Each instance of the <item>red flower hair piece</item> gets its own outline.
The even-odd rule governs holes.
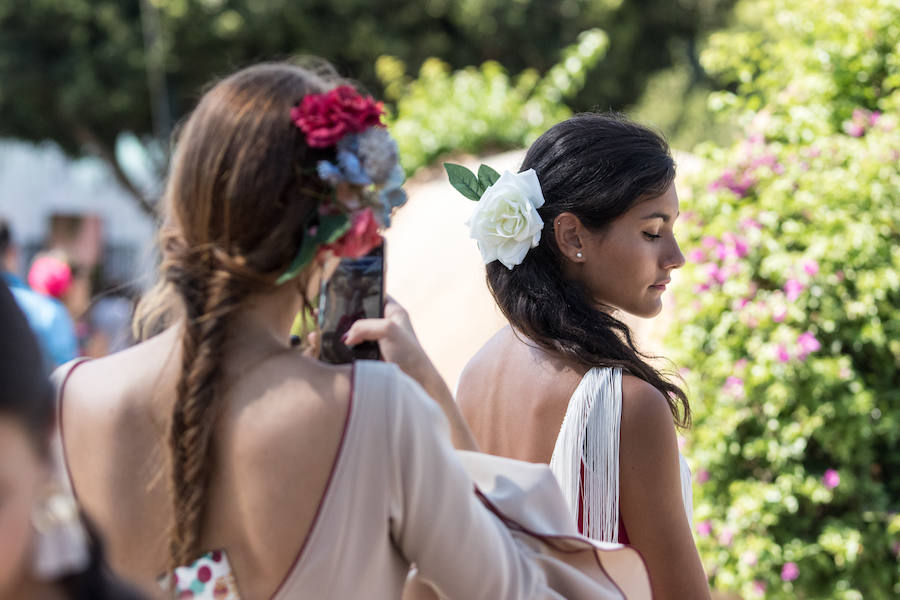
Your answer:
[[[310,94],[305,96],[300,105],[291,109],[291,117],[295,124],[305,133],[308,145],[315,148],[326,148],[334,145],[344,136],[351,133],[359,133],[372,126],[383,126],[381,119],[384,105],[369,96],[363,97],[353,88],[347,85],[343,85],[321,94]]]
[[[321,246],[319,253],[330,251],[336,256],[344,258],[359,258],[367,254],[373,249],[381,245],[382,239],[378,232],[378,223],[371,208],[366,208],[360,211],[353,213],[349,229],[335,242]]]

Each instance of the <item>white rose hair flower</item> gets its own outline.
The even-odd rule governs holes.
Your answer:
[[[482,165],[477,176],[464,167],[445,162],[451,184],[465,196],[478,202],[468,222],[471,237],[476,240],[485,265],[497,259],[510,270],[523,261],[528,251],[539,244],[544,223],[537,211],[545,203],[536,172],[532,169],[516,174],[506,171],[501,175],[486,165]]]

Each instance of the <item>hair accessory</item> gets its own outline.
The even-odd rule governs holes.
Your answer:
[[[470,237],[476,240],[485,265],[497,259],[510,270],[522,263],[529,249],[538,246],[544,224],[537,210],[545,203],[537,175],[532,168],[514,175],[507,171],[500,175],[489,166],[482,164],[476,175],[461,165],[444,163],[451,185],[467,198],[479,202],[466,224],[470,226]]]
[[[28,283],[35,291],[59,299],[63,297],[70,287],[73,278],[70,266],[64,261],[52,255],[44,255],[34,259],[28,274]]]
[[[335,148],[335,160],[320,160],[315,167],[318,177],[333,188],[332,197],[322,203],[309,223],[297,254],[286,271],[277,280],[278,285],[293,278],[310,262],[327,252],[342,257],[358,258],[382,243],[378,228],[389,227],[392,208],[403,205],[407,198],[402,186],[406,177],[399,163],[397,145],[382,124],[383,105],[369,97],[363,97],[352,87],[343,85],[321,94],[308,94],[291,111],[291,120],[305,134],[307,144],[313,148]]]

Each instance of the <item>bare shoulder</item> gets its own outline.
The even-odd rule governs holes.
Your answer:
[[[63,424],[68,438],[84,438],[85,444],[93,440],[97,443],[116,442],[112,437],[95,435],[106,428],[121,439],[130,440],[135,429],[143,427],[147,424],[149,415],[144,413],[149,403],[140,403],[133,401],[142,395],[141,390],[147,390],[147,397],[152,401],[169,393],[174,383],[168,374],[173,371],[171,347],[163,336],[158,337],[118,353],[98,359],[88,360],[78,365],[63,383]],[[83,427],[68,427],[76,424],[91,424]]]
[[[511,342],[514,338],[511,328],[507,325],[495,333],[469,360],[462,371],[457,382],[456,397],[461,406],[465,406],[481,397],[486,384],[495,377],[497,369],[497,357],[508,354]]]
[[[477,376],[489,368],[495,361],[498,352],[503,350],[508,347],[513,336],[512,329],[507,325],[496,332],[470,359],[465,366],[460,376],[460,382]]]
[[[644,380],[630,375],[624,375],[622,385],[623,395],[621,429],[623,445],[627,444],[629,452],[638,453],[634,458],[645,456],[650,459],[657,457],[673,456],[677,454],[677,441],[673,415],[664,394]],[[631,455],[623,452],[623,457]]]

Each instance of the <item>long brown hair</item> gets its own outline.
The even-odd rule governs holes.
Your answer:
[[[320,200],[331,192],[314,174],[317,160],[333,157],[333,149],[311,149],[290,117],[291,108],[308,93],[319,93],[333,86],[333,80],[301,67],[287,64],[261,64],[241,70],[216,84],[204,95],[180,132],[164,197],[164,220],[160,234],[161,264],[160,293],[144,306],[144,316],[159,316],[154,308],[175,309],[183,319],[181,366],[168,437],[171,466],[171,496],[173,515],[169,549],[172,566],[189,563],[196,558],[203,529],[214,426],[218,416],[219,373],[227,323],[249,294],[272,289],[295,255]]]
[[[626,372],[650,383],[664,395],[678,426],[689,426],[691,409],[684,391],[658,371],[635,346],[629,327],[610,312],[596,308],[584,286],[563,277],[562,257],[555,240],[553,226],[556,216],[564,212],[572,212],[589,228],[600,232],[637,203],[663,194],[675,178],[675,165],[665,140],[654,132],[616,113],[587,113],[577,115],[554,126],[537,139],[529,149],[521,167],[522,171],[533,168],[538,176],[546,203],[538,210],[545,224],[538,247],[530,250],[521,264],[510,270],[496,261],[487,265],[486,274],[488,286],[498,305],[514,329],[549,352],[588,367],[620,367]]]

